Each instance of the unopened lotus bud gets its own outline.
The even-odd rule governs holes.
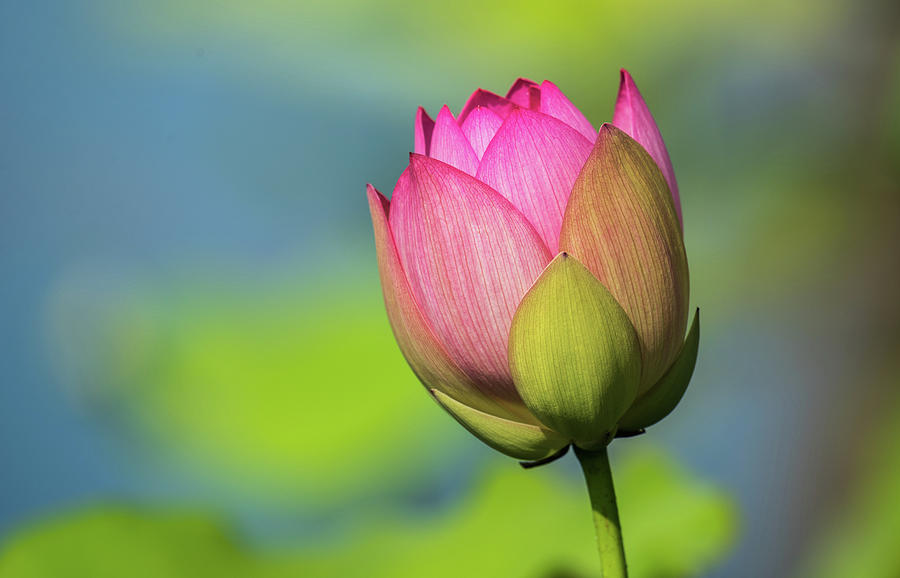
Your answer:
[[[624,70],[613,123],[601,125],[599,132],[553,83],[518,80],[505,97],[478,89],[456,117],[444,106],[434,120],[421,109],[415,114],[414,152],[389,201],[370,185],[368,191],[387,315],[404,356],[435,399],[469,431],[497,450],[520,459],[538,460],[573,444],[588,451],[604,447],[617,432],[635,432],[656,423],[676,406],[690,379],[698,352],[699,322],[696,316],[686,341],[689,289],[677,184],[661,135],[631,77]]]

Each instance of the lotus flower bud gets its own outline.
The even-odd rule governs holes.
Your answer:
[[[677,187],[668,154],[654,120],[629,74],[623,70],[613,122],[596,129],[553,83],[517,80],[505,97],[477,89],[456,117],[445,105],[433,120],[421,107],[415,115],[414,152],[389,201],[369,184],[368,193],[385,304],[397,342],[414,372],[446,411],[483,442],[504,453],[520,459],[542,459],[572,444],[588,450],[603,448],[617,433],[639,431],[665,417],[678,403],[691,377],[698,349],[699,323],[696,315],[686,339],[689,289]]]

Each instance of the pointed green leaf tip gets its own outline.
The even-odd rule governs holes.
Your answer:
[[[597,449],[604,446],[622,415],[635,399],[641,375],[641,353],[636,333],[625,312],[603,285],[574,257],[561,252],[547,267],[519,305],[512,323],[509,344],[510,367],[516,387],[529,410],[545,424],[585,449]]]
[[[659,381],[645,394],[639,397],[622,418],[619,425],[621,431],[636,431],[653,425],[668,415],[677,405],[685,392],[693,373],[698,353],[700,328],[699,315],[699,309],[697,309],[690,329],[678,356],[670,368]]]
[[[488,414],[468,406],[435,389],[429,390],[440,405],[471,433],[491,447],[514,458],[526,460],[537,460],[548,456],[568,444],[567,440],[558,434],[539,426],[513,421]]]

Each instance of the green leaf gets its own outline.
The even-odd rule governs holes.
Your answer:
[[[699,315],[699,309],[697,309],[690,329],[678,357],[672,366],[656,385],[646,393],[638,397],[619,422],[619,430],[624,431],[636,431],[650,426],[658,422],[669,414],[677,405],[684,394],[692,376],[696,363],[698,353],[700,328]]]
[[[412,517],[381,501],[363,502],[353,515],[359,526],[330,540],[325,536],[287,548],[259,548],[240,540],[240,534],[215,515],[149,507],[97,506],[68,512],[18,528],[0,547],[0,578],[255,578],[334,577],[397,578],[411,576],[453,578],[462,576],[587,577],[598,575],[599,567],[584,480],[563,476],[561,468],[549,467],[526,471],[507,463],[492,464],[451,508]],[[666,454],[637,439],[621,455],[613,454],[614,473],[631,578],[702,575],[723,557],[734,543],[737,514],[732,498],[684,470]]]
[[[104,279],[86,282],[78,276],[60,282],[48,307],[53,360],[83,407],[102,416],[113,412],[124,437],[139,437],[144,451],[148,448],[221,488],[251,491],[264,487],[267,495],[299,497],[315,508],[327,508],[352,497],[414,483],[429,475],[467,440],[465,435],[454,436],[459,426],[435,413],[431,401],[398,349],[385,314],[378,278],[370,257],[368,265],[353,264],[356,274],[304,271],[305,278],[261,279],[245,285],[209,285],[198,275],[170,282],[118,284]],[[372,452],[371,447],[391,447],[391,452]],[[409,461],[408,454],[420,455],[425,462]]]
[[[535,460],[543,458],[560,449],[569,442],[557,433],[542,427],[514,421],[491,415],[470,407],[433,388],[431,392],[440,405],[471,433],[491,447],[514,458],[526,460]]]
[[[125,505],[104,505],[73,511],[49,521],[43,521],[24,527],[5,544],[0,554],[0,578],[174,578],[245,578],[253,575],[254,562],[239,543],[233,539],[231,530],[216,517],[200,512],[169,509],[157,510]]]
[[[516,386],[526,405],[543,423],[588,449],[602,446],[624,412],[634,400],[641,374],[640,347],[634,329],[624,311],[601,283],[574,257],[561,253],[550,263],[520,304],[513,319],[509,342],[510,367]]]

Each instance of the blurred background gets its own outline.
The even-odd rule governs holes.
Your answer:
[[[481,445],[440,410],[420,388],[395,346],[383,308],[364,187],[367,181],[388,192],[408,160],[415,106],[459,108],[476,86],[503,93],[517,76],[554,80],[597,126],[612,116],[620,66],[630,69],[659,123],[679,177],[692,279],[692,304],[704,310],[700,357],[692,385],[677,411],[643,437],[616,442],[611,451],[633,577],[900,577],[900,303],[900,6],[896,2],[824,1],[543,2],[181,1],[98,2],[0,2],[0,568],[2,578],[141,576],[471,576],[590,577],[598,571],[587,499],[574,457],[530,472]]]

